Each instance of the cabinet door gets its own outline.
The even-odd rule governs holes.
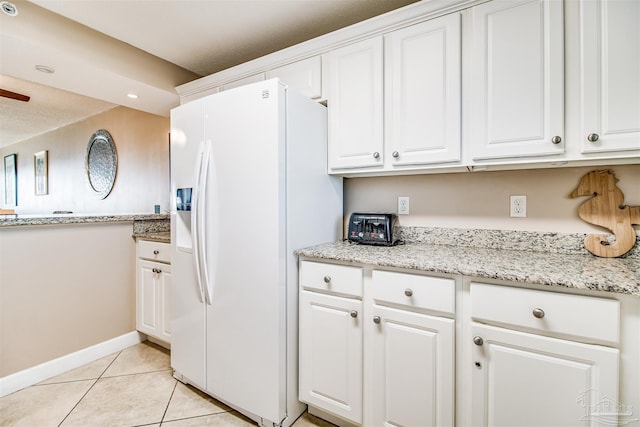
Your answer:
[[[266,72],[266,78],[269,79],[277,77],[298,92],[310,98],[315,99],[321,98],[322,94],[321,79],[321,57],[317,56],[289,64]]]
[[[617,349],[562,340],[472,323],[471,329],[475,344],[471,344],[474,367],[472,369],[472,425],[505,426],[589,425],[601,423],[609,425],[617,425],[617,418],[611,405],[617,405],[618,391],[618,361],[619,353]]]
[[[385,36],[385,63],[386,95],[385,124],[386,142],[385,157],[392,166],[423,164],[456,161],[460,160],[461,95],[460,91],[461,79],[460,58],[461,54],[460,33],[460,13],[454,13],[449,15],[393,32]]]
[[[372,426],[454,426],[454,320],[377,306],[372,309],[373,319],[367,319],[367,328],[372,327],[372,334],[371,356],[371,372],[365,377],[370,381],[372,401],[368,410],[373,412]]]
[[[563,36],[563,2],[558,0],[494,0],[471,9],[471,45],[470,86],[467,91],[469,98],[468,136],[473,159],[505,158],[562,154],[564,150],[563,133],[564,129]]]
[[[349,45],[329,52],[326,56],[328,71],[328,105],[329,171],[340,171],[344,169],[383,166],[383,40],[381,36]]]
[[[155,336],[160,326],[159,318],[160,308],[157,291],[156,291],[158,279],[156,271],[158,263],[142,260],[138,260],[138,267],[137,296],[137,310],[136,314],[137,322],[137,329],[143,333]]]
[[[164,265],[158,268],[161,270],[158,279],[159,283],[157,289],[159,294],[160,326],[158,330],[159,337],[165,341],[170,342],[171,336],[171,327],[170,329],[171,313],[170,311],[171,307],[170,300],[171,290],[171,274],[170,265]]]
[[[625,150],[640,150],[640,2],[631,0],[590,0],[581,2],[581,20],[582,98],[581,102],[582,110],[581,130],[582,152],[586,153]],[[594,135],[598,135],[598,140],[590,141]]]
[[[171,337],[170,330],[170,297],[171,275],[170,265],[144,260],[138,260],[138,267],[137,294],[137,306],[136,319],[137,329],[141,332],[164,341],[169,342]]]
[[[304,402],[353,422],[362,423],[362,352],[361,301],[305,291],[301,291],[299,303],[300,308],[299,331],[299,398]]]

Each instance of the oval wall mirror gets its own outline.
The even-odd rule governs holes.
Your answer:
[[[85,160],[85,165],[86,173],[90,188],[95,192],[98,198],[103,199],[107,197],[112,190],[115,180],[117,169],[117,156],[115,144],[109,132],[103,129],[99,129],[91,137],[87,146]]]

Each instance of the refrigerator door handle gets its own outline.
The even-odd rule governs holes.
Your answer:
[[[198,206],[198,220],[199,218],[198,230],[200,234],[199,243],[197,252],[199,257],[200,274],[202,279],[201,283],[201,287],[204,293],[204,297],[205,301],[208,305],[212,305],[212,300],[210,288],[210,283],[207,260],[208,249],[207,246],[207,200],[209,177],[208,179],[210,156],[211,158],[211,141],[207,140],[204,143],[201,166],[199,187],[200,191],[200,202]]]
[[[191,217],[193,250],[193,255],[195,264],[200,303],[204,303],[205,301],[203,286],[203,281],[201,267],[200,234],[201,233],[199,225],[200,217],[200,209],[201,179],[204,156],[204,142],[200,144],[196,162],[196,175],[193,189]]]

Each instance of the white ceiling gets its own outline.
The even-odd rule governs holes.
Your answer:
[[[28,103],[0,98],[0,148],[40,133],[49,126],[56,127],[81,119],[117,105],[122,105],[165,116],[178,102],[175,86],[282,49],[409,4],[417,0],[66,0],[10,0],[18,9],[19,15],[12,17],[0,12],[0,88],[26,94],[33,99]],[[33,69],[36,64],[46,65],[55,69],[54,74],[44,74]],[[64,111],[57,126],[52,111],[58,108]],[[125,96],[130,92],[136,92],[140,97],[134,101]],[[45,112],[50,116],[50,126],[41,120]],[[94,100],[80,100],[76,94],[87,96]],[[23,119],[14,120],[13,113],[19,113]],[[29,110],[33,110],[31,126],[28,119]],[[45,102],[38,98],[46,95],[49,99]],[[31,87],[30,82],[39,84]]]

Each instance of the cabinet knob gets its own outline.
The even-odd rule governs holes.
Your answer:
[[[591,133],[587,136],[587,140],[590,142],[595,142],[599,140],[599,135],[596,133]]]
[[[326,277],[325,275],[323,279],[325,283],[329,284],[331,281],[331,277],[327,275]]]
[[[380,155],[379,152],[375,152],[374,151],[373,156],[375,159],[379,159]]]
[[[559,136],[553,136],[551,140],[552,143],[555,144],[559,144],[562,140],[563,139]]]
[[[153,253],[154,255],[158,255],[159,254],[159,250],[154,250]]]
[[[411,297],[413,294],[413,293],[412,289],[408,288],[406,289],[405,289],[404,293],[407,297]]]
[[[353,318],[357,318],[358,314],[359,313],[355,310],[353,310],[350,312],[350,316]]]
[[[377,324],[379,324],[381,321],[381,317],[379,316],[374,316],[373,318],[373,322]]]
[[[396,159],[400,158],[399,157],[399,153],[398,151],[394,151],[392,154],[392,156]]]
[[[475,336],[473,339],[474,344],[478,346],[482,346],[484,342],[482,337],[478,336]]]
[[[545,314],[544,310],[540,308],[534,308],[532,312],[533,316],[539,319],[540,319],[544,318]]]

